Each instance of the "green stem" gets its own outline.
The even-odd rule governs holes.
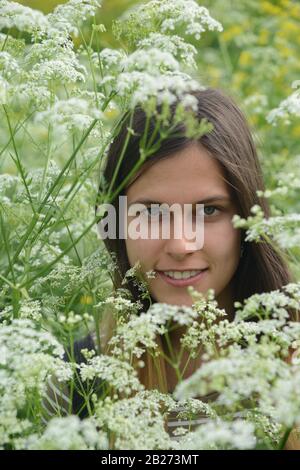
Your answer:
[[[108,196],[111,201],[114,198],[110,198],[111,193],[112,189],[113,188],[121,165],[127,148],[128,146],[131,134],[131,131],[127,129],[127,133],[125,141],[122,150],[121,154],[113,174],[108,191]],[[131,112],[129,127],[131,129],[133,119],[133,115]]]
[[[92,61],[90,52],[90,48],[92,41],[94,33],[94,30],[92,30],[91,39],[90,38],[90,43],[88,46],[87,44],[81,29],[79,29],[81,37],[83,43],[88,56],[89,63],[92,77],[94,91],[95,97],[96,106],[98,107],[99,106],[97,92],[97,87],[95,75],[94,71],[94,67]]]
[[[20,161],[14,136],[12,129],[11,124],[7,110],[5,105],[3,105],[4,112],[6,117],[12,142],[15,154],[16,160],[12,157],[12,158],[16,165],[19,171],[26,190],[27,196],[30,202],[31,207],[34,214],[35,214],[35,210],[34,206],[26,179],[21,162]]]
[[[290,434],[292,430],[292,427],[288,427],[290,428],[287,428],[280,442],[277,450],[284,450],[284,448],[286,444]]]
[[[63,216],[72,202],[74,198],[83,185],[85,180],[88,176],[91,170],[93,169],[97,162],[97,159],[95,159],[88,168],[87,168],[81,173],[76,181],[72,183],[70,188],[65,196],[66,203],[62,209],[60,209],[61,215]],[[53,215],[52,212],[53,207],[50,206],[41,225],[34,238],[31,239],[32,243],[38,238],[39,234],[44,231],[48,223],[51,219]],[[48,235],[52,234],[56,228],[56,222],[51,227]],[[86,178],[82,180],[76,188],[76,185],[81,178],[86,174]],[[55,204],[57,195],[53,199],[53,204]],[[71,193],[72,197],[68,200]],[[73,195],[72,193],[73,190]]]
[[[37,209],[30,223],[17,248],[13,258],[12,263],[16,262],[20,253],[22,250],[30,234],[31,234],[39,219],[39,215],[43,209],[49,198],[56,187],[60,181],[63,177],[65,172],[68,168],[77,154],[79,150],[89,135],[96,123],[98,119],[95,119],[86,132],[80,141],[74,152],[72,154],[55,180],[49,189],[45,196],[43,200]],[[9,270],[5,274],[7,277]]]
[[[52,125],[50,124],[49,124],[47,136],[48,136],[47,145],[47,150],[46,163],[43,170],[42,181],[41,185],[40,186],[40,190],[38,198],[39,203],[41,201],[43,189],[45,186],[45,180],[47,173],[49,164],[50,154],[50,143],[49,145],[51,132]]]
[[[76,238],[74,242],[69,245],[59,256],[46,266],[28,281],[24,283],[21,284],[20,287],[24,287],[30,280],[30,284],[38,278],[42,276],[54,265],[70,251],[90,230],[94,225],[98,219],[96,216],[93,220],[86,228],[81,234],[81,235]]]
[[[233,72],[233,66],[231,60],[226,44],[218,34],[218,41],[220,49],[224,62],[225,66],[227,70],[228,78],[229,78],[232,76]]]
[[[3,239],[5,247],[6,254],[8,259],[8,261],[14,284],[16,284],[16,279],[14,270],[14,266],[11,259],[10,253],[9,242],[8,242],[6,230],[4,220],[3,222],[3,217],[1,211],[0,213],[1,229],[3,237]]]

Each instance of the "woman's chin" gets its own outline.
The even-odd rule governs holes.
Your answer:
[[[159,284],[155,285],[157,281],[155,279],[155,283],[149,286],[151,297],[155,302],[164,303],[171,305],[182,305],[186,306],[191,307],[194,302],[191,296],[188,292],[186,286],[185,288],[181,287],[180,289],[173,286],[157,285]],[[197,292],[201,292],[205,293],[206,289],[202,286],[196,284],[192,286]]]
[[[155,296],[151,296],[156,299],[155,300],[156,302],[169,304],[170,305],[182,305],[190,307],[192,306],[193,302],[192,298],[187,294],[185,295],[177,295],[179,296],[174,295],[170,295],[162,296],[163,295]]]

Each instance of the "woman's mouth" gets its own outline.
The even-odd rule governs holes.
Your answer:
[[[170,271],[157,271],[160,277],[167,283],[173,286],[182,287],[195,284],[205,276],[209,268],[206,268],[202,270]]]

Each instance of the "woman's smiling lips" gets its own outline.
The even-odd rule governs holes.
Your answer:
[[[208,270],[208,268],[204,268],[200,273],[186,279],[175,279],[168,276],[162,271],[156,271],[163,280],[167,283],[173,286],[178,287],[184,287],[190,285],[192,285],[196,283],[203,278]],[[191,270],[183,270],[185,271],[179,270],[172,270],[175,271],[180,272],[189,271],[193,271]]]

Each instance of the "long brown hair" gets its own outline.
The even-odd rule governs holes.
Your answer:
[[[226,179],[238,208],[238,214],[243,217],[249,217],[252,205],[259,204],[262,208],[266,217],[270,217],[270,209],[267,200],[257,196],[256,190],[264,190],[263,176],[254,142],[246,118],[233,99],[218,89],[209,88],[194,93],[198,103],[196,117],[199,121],[205,118],[213,125],[213,129],[201,137],[199,141],[224,170]],[[265,242],[255,243],[246,241],[244,253],[241,259],[233,280],[235,288],[235,301],[242,301],[256,293],[268,292],[278,289],[292,281],[292,276],[288,268],[284,253],[269,243]],[[119,166],[113,189],[118,188],[124,179],[128,175],[140,158],[140,140],[146,126],[147,117],[142,108],[137,107],[133,113],[130,125],[132,131],[125,151],[120,162],[121,151],[128,136],[129,117],[125,116],[119,133],[110,146],[103,175],[105,181],[109,183],[112,179],[115,169]],[[177,124],[176,136],[171,136],[163,140],[158,150],[146,160],[145,168],[163,158],[167,158],[191,144],[194,140],[185,136],[185,124]],[[124,239],[107,239],[104,242],[108,251],[115,255],[119,271],[114,273],[114,284],[116,288],[121,287],[121,282],[127,270],[131,267],[128,260]],[[129,281],[127,285],[135,300],[138,300],[139,294],[134,284]],[[149,135],[153,132],[155,125],[154,117],[147,123]],[[118,197],[112,202],[115,206],[118,221]],[[123,188],[119,195],[124,195],[127,188]],[[146,310],[149,305],[145,300],[144,307]],[[101,184],[98,191],[103,191]],[[176,102],[172,107],[174,113]],[[245,235],[242,230],[242,241]]]

